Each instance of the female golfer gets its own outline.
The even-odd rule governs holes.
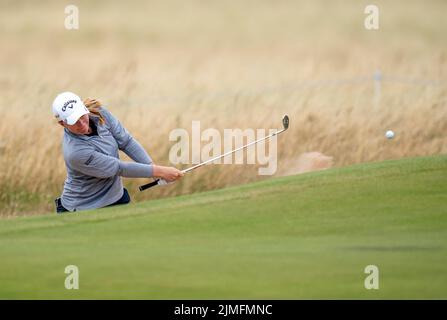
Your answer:
[[[183,176],[182,172],[173,167],[166,167],[155,165],[150,157],[140,144],[129,133],[113,115],[96,100],[88,99],[83,102],[78,96],[70,92],[65,92],[58,95],[53,102],[53,112],[60,125],[64,127],[63,146],[63,151],[67,174],[62,195],[55,200],[57,213],[99,208],[112,205],[125,204],[130,202],[129,194],[122,184],[121,177],[155,177],[163,179],[168,182],[172,182]],[[120,160],[118,149],[124,152],[136,162],[125,162]]]

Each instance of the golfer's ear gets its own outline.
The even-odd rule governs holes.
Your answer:
[[[61,126],[65,127],[63,121],[58,121],[58,122]]]

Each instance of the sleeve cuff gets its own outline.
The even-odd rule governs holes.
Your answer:
[[[131,162],[126,162],[120,161],[119,168],[119,175],[124,177],[137,178],[148,178],[153,176],[153,166],[151,165],[139,163]]]

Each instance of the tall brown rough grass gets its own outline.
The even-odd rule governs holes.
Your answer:
[[[354,1],[332,2],[265,1],[231,2],[172,1],[162,2],[76,2],[80,10],[80,30],[68,31],[64,29],[64,8],[57,0],[43,3],[33,2],[24,3],[4,2],[0,4],[0,37],[2,44],[0,55],[0,216],[44,213],[54,210],[53,201],[61,193],[66,173],[61,149],[62,129],[51,116],[51,102],[57,93],[68,90],[78,93],[82,98],[93,97],[100,99],[146,149],[157,164],[169,165],[168,154],[173,143],[168,140],[169,132],[177,127],[191,130],[191,121],[200,119],[202,129],[215,128],[223,132],[223,128],[277,128],[283,114],[288,113],[292,121],[289,131],[278,139],[278,175],[288,171],[304,152],[319,152],[332,159],[334,166],[415,156],[447,153],[447,72],[446,4],[441,1],[415,2],[409,1],[378,2],[381,13],[380,31],[366,31],[363,27],[363,10],[367,3]],[[257,165],[216,165],[202,168],[175,185],[140,193],[136,187],[148,179],[123,179],[135,201],[213,189],[269,178],[257,175]],[[375,91],[373,75],[377,69],[384,75],[379,100]],[[383,136],[388,128],[395,131],[396,139],[388,140]]]

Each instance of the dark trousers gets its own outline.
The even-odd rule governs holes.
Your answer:
[[[123,192],[124,191],[123,195],[119,200],[112,204],[105,207],[107,207],[117,205],[126,204],[130,202],[130,196],[126,188],[123,188]],[[61,198],[56,198],[58,199],[55,199],[56,208],[56,212],[58,213],[69,212],[69,210],[68,210],[64,207],[63,206],[61,202]]]

